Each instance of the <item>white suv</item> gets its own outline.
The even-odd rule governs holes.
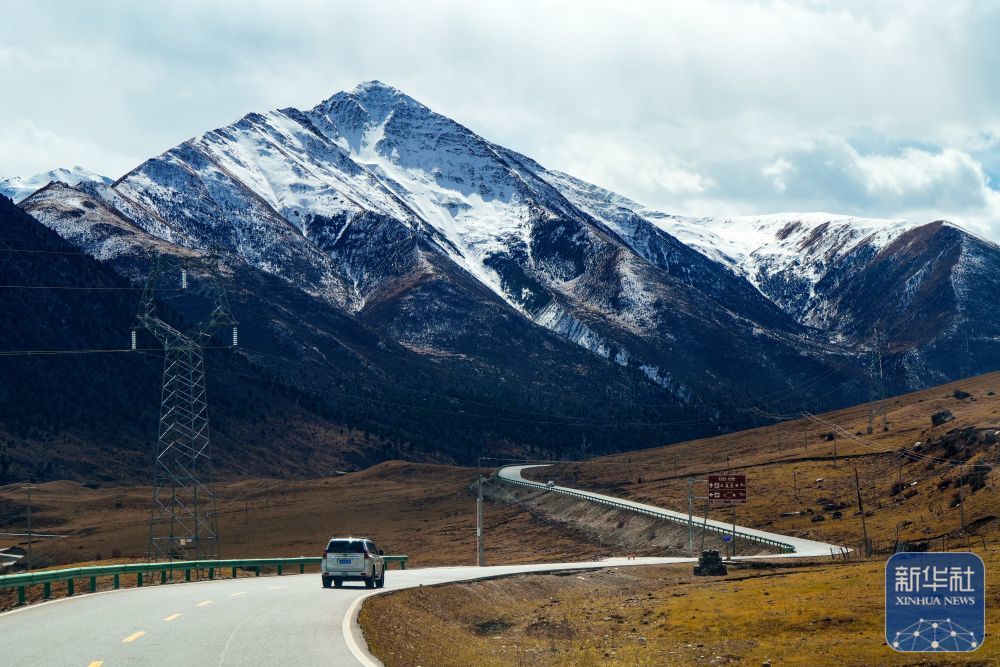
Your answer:
[[[385,581],[385,565],[382,550],[377,549],[373,541],[366,538],[331,538],[324,552],[321,567],[322,584],[325,589],[332,585],[340,589],[344,581],[364,581],[367,588],[383,588]]]

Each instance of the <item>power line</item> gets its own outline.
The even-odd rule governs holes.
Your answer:
[[[409,388],[405,388],[405,391],[448,400],[452,400],[479,406],[492,408],[505,411],[553,418],[571,421],[581,421],[581,418],[554,414],[545,412],[526,410],[449,395]],[[243,348],[245,352],[267,357],[288,363],[315,369],[318,365],[293,360],[247,348]],[[659,424],[667,424],[677,426],[728,423],[723,421],[702,418],[700,419],[682,420],[671,422],[659,422]],[[398,386],[395,382],[375,377],[369,377],[370,380],[387,385]],[[321,364],[322,367],[337,370],[334,366],[327,364]],[[586,401],[592,405],[600,403],[599,401]],[[588,422],[595,424],[604,422]]]
[[[52,290],[94,291],[145,291],[144,287],[120,286],[59,286],[37,285],[0,285],[0,289]],[[156,288],[152,291],[163,292],[167,291],[172,292],[180,291],[180,288]]]
[[[0,350],[0,356],[14,357],[19,356],[49,356],[60,355],[83,354],[122,353],[145,352],[162,351],[162,347],[154,348],[136,348],[80,349],[74,349],[24,350],[10,350],[6,351]],[[228,349],[232,346],[223,345],[218,346],[204,346],[203,349]]]

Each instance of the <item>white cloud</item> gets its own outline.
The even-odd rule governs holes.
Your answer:
[[[29,176],[59,167],[68,167],[80,164],[88,168],[90,163],[123,168],[128,163],[125,159],[85,140],[71,136],[62,136],[52,131],[39,128],[33,121],[23,118],[18,118],[0,127],[0,146],[2,150],[0,161],[0,177]]]
[[[1000,3],[918,0],[811,2],[712,0],[694,3],[527,0],[493,3],[435,0],[368,3],[199,1],[132,3],[98,0],[82,3],[37,0],[5,6],[0,31],[0,67],[6,88],[0,118],[0,174],[26,173],[75,162],[112,176],[204,130],[223,125],[250,111],[312,104],[359,81],[376,78],[396,86],[492,140],[648,204],[680,212],[818,209],[886,216],[915,213],[986,220],[996,211],[988,177],[1000,173],[1000,89],[994,82],[1000,67]]]
[[[787,189],[786,178],[795,171],[795,166],[783,157],[779,157],[771,163],[766,165],[762,170],[763,175],[770,178],[775,188],[779,192],[783,192]]]
[[[647,201],[650,196],[698,194],[715,187],[715,182],[709,177],[689,167],[670,155],[660,153],[656,146],[644,145],[640,138],[627,136],[611,137],[600,135],[572,135],[543,150],[541,155],[535,156],[545,164],[573,164],[573,175],[620,192],[630,192],[641,201]]]

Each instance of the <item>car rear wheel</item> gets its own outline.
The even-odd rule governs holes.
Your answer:
[[[341,588],[343,584],[343,579],[341,578],[334,578],[333,580],[333,584],[335,588]]]
[[[376,583],[376,577],[375,579],[376,571],[373,564],[371,576],[365,578],[365,584],[366,588],[371,589],[375,587]]]
[[[381,575],[378,580],[377,583],[377,587],[379,588],[383,588],[385,584],[385,569],[383,568]]]
[[[331,586],[331,578],[323,575],[322,580],[322,584],[323,588],[330,588]]]

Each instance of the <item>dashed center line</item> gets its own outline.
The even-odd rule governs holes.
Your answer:
[[[179,613],[175,613],[164,618],[163,621],[168,622],[172,621],[180,617],[182,615]]]
[[[130,635],[122,640],[122,643],[129,643],[133,642],[145,634],[145,631],[138,631]]]
[[[233,593],[230,595],[233,597],[244,595],[248,592],[244,591],[243,592],[239,592]]]
[[[96,660],[89,663],[87,667],[103,667],[104,663],[104,661]]]
[[[196,604],[198,605],[195,606],[201,607],[208,606],[206,605],[212,604],[213,600],[207,600]]]
[[[287,588],[287,586],[285,585],[280,585],[276,586],[273,586],[269,587],[269,590],[277,590]]]

